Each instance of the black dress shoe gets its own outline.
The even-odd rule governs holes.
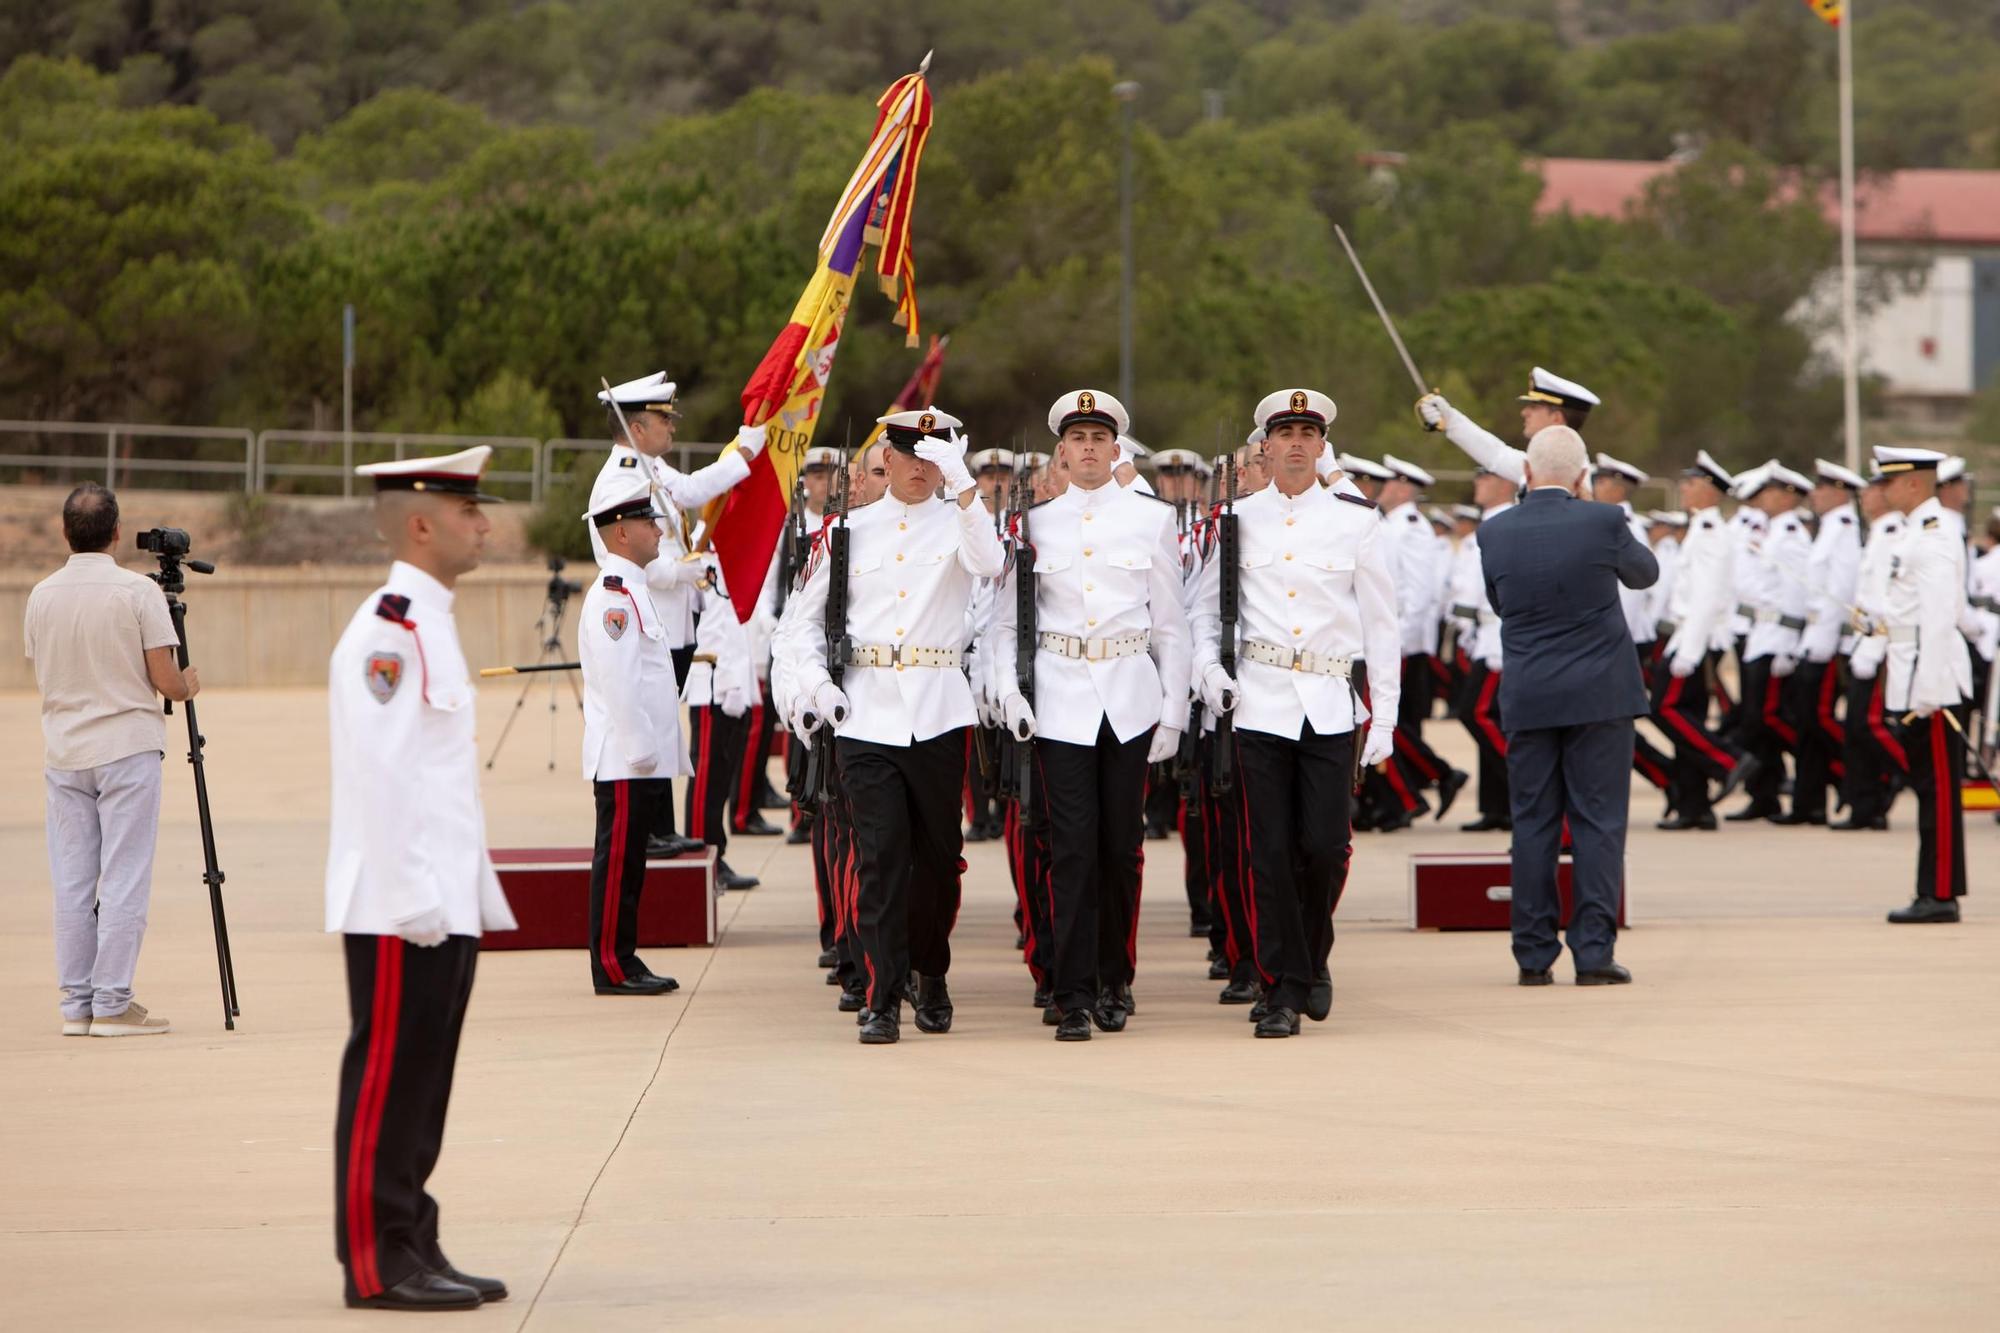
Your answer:
[[[472,1287],[427,1270],[420,1270],[374,1296],[364,1297],[349,1293],[345,1302],[348,1308],[418,1311],[475,1309],[482,1303],[480,1293]]]
[[[1711,811],[1692,817],[1677,813],[1670,817],[1656,822],[1655,827],[1661,830],[1670,831],[1695,830],[1714,831],[1719,827],[1715,815]]]
[[[1212,928],[1212,922],[1198,918],[1190,918],[1189,938],[1207,938]]]
[[[1599,967],[1590,969],[1579,969],[1576,974],[1576,985],[1583,986],[1629,984],[1632,980],[1632,973],[1620,963],[1612,962]]]
[[[1333,1002],[1333,987],[1329,973],[1321,971],[1309,989],[1304,1011],[1305,1016],[1316,1022],[1324,1022],[1330,1014]]]
[[[654,973],[649,969],[642,967],[636,975],[636,979],[656,983],[666,992],[673,992],[679,989],[677,980],[670,976]]]
[[[963,836],[963,841],[967,843],[977,843],[991,840],[992,835],[984,824],[974,823],[967,827]]]
[[[1787,826],[1802,826],[1806,825],[1823,826],[1827,824],[1827,816],[1823,811],[1816,813],[1795,810],[1774,816],[1769,821],[1776,825]]]
[[[1043,1010],[1042,1023],[1046,1026],[1058,1026],[1063,1018],[1063,1013],[1058,1006],[1051,1001]]]
[[[1254,1024],[1262,1021],[1270,1011],[1269,996],[1260,987],[1257,995],[1247,1016],[1249,1022]]]
[[[825,974],[824,978],[825,984],[836,986],[842,984],[837,967],[830,967]]]
[[[1212,981],[1228,981],[1231,976],[1230,966],[1226,958],[1219,956],[1210,961],[1208,972],[1208,979]]]
[[[1958,901],[1954,898],[1917,897],[1908,906],[1890,912],[1887,917],[1888,922],[1895,924],[1943,923],[1957,923],[1961,920]]]
[[[1777,806],[1752,804],[1722,817],[1725,822],[1751,822],[1767,820],[1775,822],[1781,812]]]
[[[865,996],[858,992],[843,990],[837,1001],[837,1011],[844,1013],[856,1013],[862,1011],[865,1005]]]
[[[1148,825],[1145,830],[1144,836],[1146,840],[1163,840],[1167,838],[1169,831],[1165,825]]]
[[[798,826],[789,830],[785,839],[786,845],[803,845],[811,842],[811,834],[809,829],[803,826]]]
[[[1470,832],[1511,831],[1511,820],[1496,816],[1482,815],[1478,819],[1460,826],[1461,831]]]
[[[647,856],[651,859],[671,859],[686,855],[705,853],[707,845],[703,840],[689,837],[677,833],[666,838],[650,837],[647,844]]]
[[[1066,1042],[1090,1040],[1092,1021],[1090,1011],[1080,1008],[1063,1013],[1056,1023],[1055,1040]]]
[[[915,1025],[919,1031],[929,1034],[940,1034],[949,1032],[952,1024],[953,1008],[945,978],[925,976],[920,980],[915,1008]]]
[[[1128,1012],[1117,999],[1115,991],[1101,991],[1097,1002],[1088,1012],[1099,1029],[1107,1033],[1123,1032],[1127,1022]]]
[[[472,1288],[479,1294],[483,1302],[490,1303],[507,1300],[509,1294],[506,1284],[501,1279],[475,1276],[464,1273],[447,1262],[444,1267],[434,1270],[438,1275]]]
[[[649,975],[644,977],[638,976],[629,976],[621,983],[598,982],[594,986],[595,995],[656,995],[668,993],[670,988],[662,982],[666,979],[656,978]]]
[[[1298,1035],[1300,1031],[1300,1018],[1297,1012],[1284,1006],[1269,1011],[1255,1026],[1254,1035],[1258,1038],[1282,1038]]]
[[[1035,1009],[1046,1011],[1053,1002],[1052,992],[1048,987],[1037,988],[1033,993],[1032,1005]]]
[[[756,804],[760,810],[788,810],[791,804],[788,798],[767,784],[765,784],[756,796]]]
[[[1747,784],[1762,771],[1764,766],[1761,760],[1753,756],[1747,755],[1740,759],[1726,776],[1716,797],[1717,802],[1725,800]]]
[[[733,826],[732,831],[737,834],[751,836],[776,836],[781,832],[780,828],[763,819],[761,813],[753,813],[750,817],[741,823]]]
[[[720,889],[737,891],[753,889],[761,885],[759,877],[737,873],[724,862],[717,860],[716,881]]]
[[[1884,814],[1868,818],[1851,815],[1847,819],[1829,824],[1829,829],[1839,831],[1887,831],[1888,821]]]
[[[1365,805],[1357,805],[1351,813],[1351,828],[1356,831],[1371,831],[1375,826],[1379,815],[1371,808]]]
[[[832,948],[826,948],[818,956],[816,966],[825,969],[830,969],[836,966],[839,960],[837,951]]]
[[[1468,774],[1463,771],[1451,769],[1438,781],[1438,807],[1433,816],[1435,821],[1441,821],[1462,789],[1466,786],[1470,779]]]
[[[1128,1015],[1136,1015],[1137,1011],[1136,1003],[1130,984],[1122,983],[1114,988],[1114,997],[1117,1003],[1125,1010]]]
[[[1025,933],[1017,932],[1017,936],[1014,947],[1017,951],[1024,950],[1027,946],[1027,939]]]
[[[860,1025],[858,1039],[861,1044],[870,1045],[893,1044],[900,1039],[900,1002],[894,1002],[882,1011],[870,1011],[865,1021]]]
[[[1222,989],[1218,996],[1218,1003],[1224,1005],[1246,1005],[1256,1003],[1259,997],[1259,988],[1254,979],[1246,979],[1239,981],[1233,981]]]
[[[1547,968],[1539,970],[1519,969],[1517,985],[1525,987],[1553,985],[1554,979],[1552,970]]]
[[[1386,815],[1377,825],[1375,831],[1391,833],[1410,827],[1420,815],[1426,812],[1427,806],[1420,804],[1418,806]]]

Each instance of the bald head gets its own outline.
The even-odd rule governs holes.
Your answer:
[[[1575,492],[1588,466],[1588,453],[1582,437],[1568,425],[1550,425],[1538,430],[1530,440],[1526,454],[1527,482],[1532,487],[1556,487]]]

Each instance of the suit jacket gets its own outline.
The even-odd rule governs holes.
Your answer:
[[[1517,506],[1481,525],[1479,542],[1488,596],[1501,619],[1504,668],[1500,688],[1501,714],[1508,732],[1582,724],[1648,714],[1648,696],[1619,596],[1619,587],[1647,588],[1659,577],[1656,559],[1634,536],[1618,506],[1579,500],[1556,489],[1535,489]]]

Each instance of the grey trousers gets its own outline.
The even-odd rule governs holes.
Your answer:
[[[54,894],[54,929],[62,1016],[68,1019],[121,1014],[131,1002],[133,980],[146,925],[161,798],[162,752],[145,751],[90,770],[45,769],[47,838]]]

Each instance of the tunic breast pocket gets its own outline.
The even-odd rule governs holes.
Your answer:
[[[1070,568],[1072,561],[1068,555],[1044,555],[1038,554],[1033,567],[1035,574],[1059,573]]]
[[[866,576],[880,572],[883,563],[880,557],[866,559],[851,559],[849,566],[849,579],[851,585]]]
[[[1106,576],[1115,586],[1122,586],[1136,593],[1145,589],[1153,563],[1150,552],[1138,551],[1134,552],[1110,552],[1105,560]]]
[[[1352,557],[1342,557],[1308,554],[1300,558],[1301,562],[1310,573],[1309,577],[1333,594],[1342,594],[1351,591],[1356,563]]]

